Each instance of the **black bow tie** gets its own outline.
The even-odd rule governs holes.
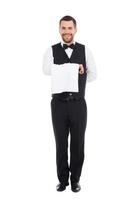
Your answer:
[[[64,50],[65,49],[69,48],[74,49],[74,46],[76,45],[72,44],[71,45],[63,44],[63,45]]]

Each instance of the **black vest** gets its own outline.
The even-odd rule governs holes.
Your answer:
[[[71,57],[69,58],[66,53],[64,49],[61,44],[61,43],[56,44],[52,46],[52,50],[54,59],[54,64],[58,64],[71,63],[83,64],[84,70],[84,74],[79,74],[78,81],[79,92],[73,92],[69,91],[72,93],[73,97],[79,98],[80,97],[84,97],[85,95],[86,80],[87,76],[86,69],[85,49],[85,46],[76,42]],[[54,94],[51,96],[55,97],[54,96],[62,97],[64,98],[69,95],[69,92],[63,92],[58,94]]]

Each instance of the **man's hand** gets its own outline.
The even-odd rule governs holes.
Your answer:
[[[79,72],[80,74],[84,74],[84,68],[82,64],[79,64]]]

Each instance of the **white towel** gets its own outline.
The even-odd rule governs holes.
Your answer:
[[[52,94],[56,93],[67,92],[79,92],[78,85],[78,80],[79,68],[79,64],[71,63],[67,63],[60,65],[54,64],[52,65],[51,82],[51,88]]]

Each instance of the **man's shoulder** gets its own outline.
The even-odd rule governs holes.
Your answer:
[[[53,48],[61,46],[61,42],[51,45],[52,49]]]
[[[81,43],[77,42],[75,42],[76,46],[80,48],[85,49],[85,45]]]

